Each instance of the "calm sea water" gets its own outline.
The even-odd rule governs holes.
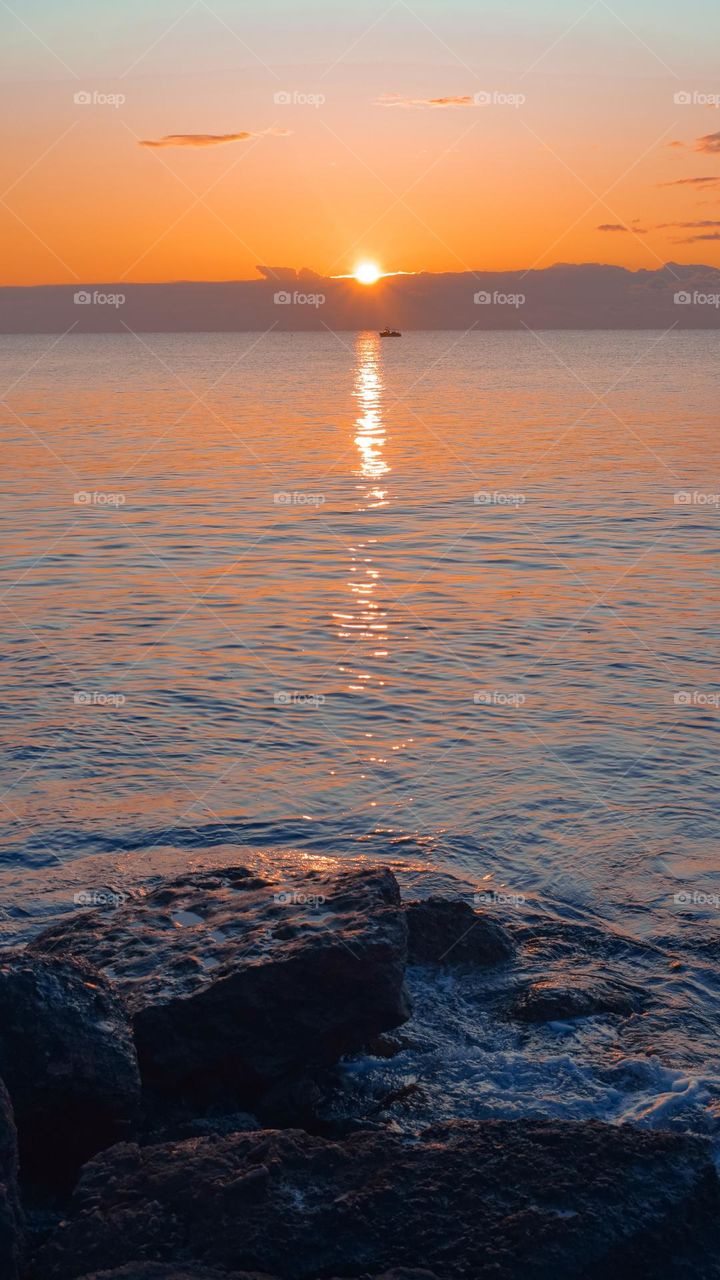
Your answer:
[[[423,1056],[392,1067],[433,1078],[449,1110],[589,1112],[715,1127],[720,1060],[717,1031],[720,906],[716,784],[720,689],[717,664],[718,423],[720,343],[713,333],[412,334],[384,343],[372,333],[5,337],[0,342],[3,440],[2,699],[7,733],[0,809],[4,931],[24,937],[36,920],[73,906],[72,892],[227,858],[286,866],[356,859],[392,862],[407,893],[441,888],[496,896],[491,906],[517,928],[549,930],[554,942],[529,949],[525,975],[600,971],[640,981],[652,997],[649,1012],[620,1026],[611,1020],[521,1033],[486,1012],[498,992],[419,988],[417,1007],[428,1037]]]

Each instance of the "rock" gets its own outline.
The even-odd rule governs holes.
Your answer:
[[[187,875],[166,883],[120,910],[87,912],[42,934],[33,944],[33,952],[80,955],[111,976],[130,1006],[144,1083],[166,1090],[207,1092],[232,1084],[240,1106],[250,1103],[269,1085],[310,1065],[329,1064],[381,1032],[405,1022],[410,1011],[404,986],[407,928],[396,882],[390,871],[365,869],[330,875],[310,871],[291,885],[269,883],[241,867]]]
[[[516,944],[539,965],[558,961],[576,964],[579,957],[593,957],[596,962],[626,961],[637,963],[652,957],[664,959],[664,951],[655,941],[641,940],[621,933],[607,924],[602,927],[550,918],[536,911],[524,913],[513,925],[513,934]],[[677,937],[667,940],[667,946],[671,948],[677,943]]]
[[[393,1035],[385,1034],[377,1037],[366,1044],[363,1049],[366,1054],[388,1060],[398,1056],[404,1049],[414,1047],[414,1040],[401,1035]]]
[[[82,1278],[82,1280],[274,1280],[269,1275],[257,1273],[220,1272],[183,1266],[179,1270],[176,1266],[150,1262],[150,1263],[133,1263],[115,1270],[98,1272]],[[400,1268],[386,1273],[376,1280],[437,1280],[433,1274],[425,1270]],[[369,1276],[359,1280],[373,1280]]]
[[[70,1186],[80,1166],[99,1150],[132,1136],[140,1100],[139,1072],[127,1010],[106,979],[85,963],[22,952],[0,953],[0,1073],[11,1095],[19,1137],[20,1164],[23,1181],[53,1186]]]
[[[488,965],[507,960],[514,954],[514,945],[510,934],[506,928],[486,914],[475,910],[462,900],[439,897],[431,897],[424,900],[409,903],[405,906],[409,932],[408,941],[408,958],[410,963],[456,965]]]
[[[628,1015],[642,1007],[644,1002],[644,992],[627,984],[578,979],[570,987],[552,980],[543,980],[533,983],[519,994],[512,1007],[512,1012],[515,1017],[528,1022],[564,1021],[601,1013]]]
[[[439,1124],[411,1141],[389,1132],[358,1133],[342,1141],[329,1141],[297,1130],[267,1131],[144,1148],[126,1144],[104,1153],[85,1167],[67,1220],[38,1256],[32,1280],[63,1280],[148,1257],[191,1270],[191,1264],[233,1272],[264,1271],[287,1280],[316,1280],[320,1277],[378,1277],[395,1268],[428,1269],[441,1280],[584,1280],[607,1275],[665,1277],[661,1262],[704,1224],[717,1222],[720,1193],[708,1143],[683,1134],[577,1122],[495,1120]]]
[[[230,1273],[183,1265],[179,1267],[152,1262],[130,1263],[132,1264],[108,1271],[96,1272],[91,1275],[85,1276],[81,1280],[274,1280],[274,1278],[260,1273]]]
[[[377,1277],[376,1280],[437,1280],[435,1274],[424,1269],[408,1268],[402,1267],[400,1268],[393,1268],[392,1271],[386,1272],[381,1276]]]
[[[159,1131],[151,1131],[143,1140],[153,1144],[180,1141],[190,1138],[215,1135],[224,1136],[240,1131],[257,1131],[262,1127],[258,1119],[249,1113],[235,1112],[229,1114],[214,1116],[207,1116],[178,1120],[165,1126]]]
[[[363,1079],[327,1067],[311,1075],[280,1083],[268,1091],[258,1102],[257,1110],[264,1129],[301,1128],[309,1133],[332,1139],[341,1139],[360,1129],[385,1127],[389,1119],[383,1114],[396,1104],[406,1104],[409,1093],[420,1088],[412,1085],[389,1092],[385,1085],[381,1090],[370,1088]]]
[[[347,1118],[343,1108],[344,1094],[343,1084],[332,1071],[325,1070],[278,1083],[260,1097],[257,1105],[258,1113],[265,1128],[300,1128],[324,1136],[336,1136],[333,1123],[338,1119],[337,1112],[339,1102],[341,1120]]]
[[[17,1137],[10,1098],[4,1084],[0,1080],[0,1276],[5,1280],[17,1280],[21,1258],[24,1228],[17,1183],[18,1168]]]

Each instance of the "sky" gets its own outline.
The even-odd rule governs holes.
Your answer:
[[[616,0],[523,0],[504,4],[475,0],[384,0],[379,3],[195,0],[0,0],[0,107],[6,135],[0,158],[0,284],[239,279],[255,278],[258,265],[307,268],[325,275],[351,273],[360,260],[374,260],[386,271],[502,270],[588,261],[654,269],[666,262],[720,264],[720,75],[717,67],[720,9],[715,0]]]

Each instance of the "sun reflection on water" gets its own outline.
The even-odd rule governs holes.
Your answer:
[[[377,596],[382,585],[380,568],[376,560],[378,537],[370,537],[349,547],[351,557],[346,585],[350,598],[344,610],[335,614],[340,639],[353,642],[352,661],[339,667],[348,680],[347,691],[358,694],[367,694],[373,689],[382,689],[387,682],[382,676],[382,665],[390,658],[388,612]],[[377,335],[361,334],[357,341],[357,362],[353,394],[359,404],[359,414],[355,421],[354,443],[358,452],[354,473],[364,482],[358,485],[360,512],[388,506],[388,490],[380,487],[378,481],[391,471],[384,455],[386,432],[382,406],[383,384],[380,357],[380,339]]]
[[[377,481],[389,472],[390,468],[383,455],[383,448],[386,442],[386,431],[382,416],[382,398],[383,386],[380,363],[380,339],[375,335],[362,334],[358,340],[358,361],[355,378],[354,395],[359,403],[360,414],[356,420],[355,442],[360,456],[359,474],[364,480]],[[367,489],[365,495],[371,506],[385,504],[388,492],[376,486]]]

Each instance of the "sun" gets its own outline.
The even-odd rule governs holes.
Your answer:
[[[380,268],[374,261],[362,261],[356,268],[354,274],[356,280],[363,285],[372,285],[381,277],[382,273]]]

